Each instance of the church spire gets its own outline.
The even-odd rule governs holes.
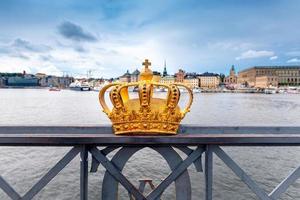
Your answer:
[[[164,64],[163,77],[164,77],[168,75],[166,67],[166,61],[165,59]]]

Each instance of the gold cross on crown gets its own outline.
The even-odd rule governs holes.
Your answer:
[[[151,61],[150,63],[148,59],[144,59],[146,60],[141,64],[145,66],[145,68],[149,68],[147,67],[151,66]]]

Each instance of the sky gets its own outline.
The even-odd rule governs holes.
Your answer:
[[[108,0],[50,0],[0,0],[0,72],[12,72],[43,73],[55,75],[69,75],[77,77],[85,77],[89,70],[92,77],[115,77],[124,74],[128,68],[130,72],[140,68],[143,60],[147,58],[151,61],[153,70],[162,72],[165,60],[169,74],[175,73],[179,68],[189,72],[211,72],[228,74],[232,64],[238,71],[252,66],[275,65],[300,65],[300,1],[294,0],[253,0],[249,1],[239,0],[226,0],[222,1],[208,0],[130,0],[126,1]]]

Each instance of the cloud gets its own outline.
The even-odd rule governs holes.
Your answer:
[[[80,53],[85,53],[89,51],[84,48],[85,47],[80,46],[76,46],[75,45],[74,50]]]
[[[81,41],[92,42],[97,41],[97,38],[90,33],[86,31],[80,26],[68,21],[65,21],[58,26],[58,30],[59,32],[64,38],[69,39],[75,41]]]
[[[274,52],[272,51],[268,51],[264,50],[260,51],[253,50],[249,50],[245,52],[244,52],[238,57],[236,57],[236,60],[247,59],[257,58],[266,57],[274,56]]]
[[[55,59],[50,55],[40,55],[39,58],[40,60],[45,61],[52,61]]]
[[[289,63],[300,63],[300,59],[298,58],[293,58],[291,59],[290,59],[286,62]]]
[[[23,39],[18,38],[14,40],[5,44],[1,44],[0,47],[0,56],[6,56],[8,57],[21,59],[25,60],[29,60],[33,57],[39,54],[43,54],[53,49],[49,46],[42,44],[34,44],[28,41]]]
[[[12,52],[14,53],[10,53],[11,58],[12,57],[19,58],[26,60],[29,60],[30,58],[30,57],[20,52]]]
[[[278,56],[273,56],[269,58],[271,59],[269,60],[274,60],[278,59]]]
[[[15,39],[11,46],[17,50],[36,52],[46,52],[52,49],[52,48],[46,45],[39,45],[33,44],[28,41],[18,38],[16,39]]]

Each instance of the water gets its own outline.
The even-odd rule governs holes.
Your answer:
[[[0,125],[15,124],[38,125],[46,124],[51,125],[77,125],[106,124],[110,122],[99,107],[96,92],[79,92],[66,90],[58,92],[52,92],[42,89],[0,89]],[[196,124],[206,126],[221,126],[226,125],[230,126],[249,125],[300,126],[300,95],[278,94],[274,95],[254,94],[204,94],[195,94],[192,110],[182,122],[188,124]],[[300,147],[226,147],[225,151],[232,156],[255,181],[264,189],[269,192],[294,169],[300,165]],[[22,195],[67,152],[70,148],[62,147],[0,147],[0,174]],[[150,177],[156,186],[162,178],[167,176],[169,172],[166,162],[155,152],[150,149],[144,149],[133,156],[125,167],[124,172],[134,184],[138,184],[138,179]],[[76,158],[35,197],[35,199],[60,200],[79,199],[79,158]],[[229,200],[257,199],[249,189],[215,156],[214,165],[214,199]],[[89,199],[101,199],[101,186],[104,170],[101,166],[96,174],[89,174]],[[203,173],[198,173],[192,165],[189,170],[193,188],[193,199],[203,199],[204,180]],[[285,200],[300,199],[300,179],[280,198]],[[173,199],[174,185],[171,185],[165,193],[163,199]],[[5,200],[9,198],[0,190],[0,199]],[[122,194],[120,199],[129,199],[121,187]]]

